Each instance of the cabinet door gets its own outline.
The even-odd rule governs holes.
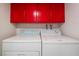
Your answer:
[[[25,22],[28,23],[33,23],[37,22],[36,15],[37,8],[37,4],[33,3],[29,3],[25,4]]]
[[[37,13],[38,11],[37,19],[38,23],[48,23],[49,21],[49,4],[45,3],[41,3],[43,4],[38,4],[38,6]]]
[[[50,11],[51,15],[50,14],[51,18],[51,22],[56,23],[61,23],[65,21],[64,17],[65,19],[64,15],[64,11],[65,13],[64,8],[64,3],[53,3],[55,4],[51,4],[51,13]]]
[[[49,13],[50,19],[50,23],[54,23],[55,21],[55,3],[51,3],[53,4],[50,4],[50,8],[51,6],[50,11],[50,15]]]
[[[24,21],[24,8],[23,7],[24,5],[20,3],[12,3],[11,6],[11,22],[14,23],[23,23]]]

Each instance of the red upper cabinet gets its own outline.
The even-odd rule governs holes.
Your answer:
[[[61,23],[65,22],[65,18],[64,20],[65,16],[64,5],[64,3],[12,3],[11,6],[11,22],[14,23]]]
[[[24,16],[24,6],[23,8],[24,4],[20,4],[19,2],[19,4],[15,3],[12,3],[11,6],[11,16],[10,16],[11,18],[11,22],[14,23],[21,23],[19,22],[24,23],[24,19],[25,21]]]
[[[38,12],[37,19],[38,23],[49,23],[49,4],[45,3],[41,4],[43,3],[38,4],[37,14]]]
[[[53,3],[55,4],[50,4],[51,8],[50,9],[50,22],[53,23],[61,23],[65,22],[65,14],[64,3]]]
[[[28,23],[36,23],[37,21],[36,13],[37,11],[37,4],[32,3],[28,3],[26,4],[25,5],[25,12],[24,10],[25,16],[25,22]]]

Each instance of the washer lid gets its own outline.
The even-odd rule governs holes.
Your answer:
[[[16,36],[3,40],[3,42],[40,42],[41,40],[40,41],[40,36],[36,35],[37,36],[32,36],[28,35],[30,36]]]
[[[75,39],[65,36],[42,36],[42,39],[43,43],[79,43],[79,40]]]

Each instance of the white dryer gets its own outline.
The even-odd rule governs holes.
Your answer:
[[[31,29],[18,29],[18,31],[16,32],[18,32],[16,36],[3,40],[3,43],[2,48],[3,46],[2,51],[2,55],[5,56],[41,56],[41,45],[40,34],[39,36],[40,32],[39,30]]]
[[[61,35],[61,31],[60,33],[59,29],[56,29],[52,30],[43,30],[41,31],[42,43],[42,55],[45,56],[79,56],[79,40],[73,39],[69,37]],[[56,30],[57,30],[57,31],[56,32]]]

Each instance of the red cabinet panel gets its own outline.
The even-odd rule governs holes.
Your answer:
[[[58,23],[63,22],[65,21],[65,19],[64,14],[65,16],[64,11],[65,13],[64,8],[64,4],[62,3],[60,4],[56,4],[55,7],[56,7],[55,10],[56,11],[55,16],[55,22],[60,22]],[[56,16],[57,16],[57,17],[56,18]]]
[[[37,21],[40,23],[49,23],[49,4],[45,3],[41,4],[38,4],[38,8],[37,13],[38,11]]]
[[[14,23],[24,23],[24,19],[25,21],[24,16],[24,10],[23,6],[25,5],[21,4],[20,4],[15,3],[11,4],[11,22]]]
[[[55,21],[55,3],[51,4],[50,3],[50,8],[51,6],[50,11],[49,17],[50,19],[50,23],[54,23]]]
[[[11,6],[11,22],[14,23],[60,23],[65,22],[65,18],[64,20],[65,16],[64,12],[65,14],[64,9],[64,3],[50,3],[52,4],[48,3],[12,3]]]
[[[51,6],[50,11],[51,9],[50,14],[50,22],[53,23],[60,23],[65,22],[65,12],[64,7],[64,3],[53,3],[55,4],[51,4]]]
[[[36,14],[35,14],[37,10],[37,4],[29,3],[27,4],[25,4],[25,22],[28,23],[36,23],[37,21]]]

